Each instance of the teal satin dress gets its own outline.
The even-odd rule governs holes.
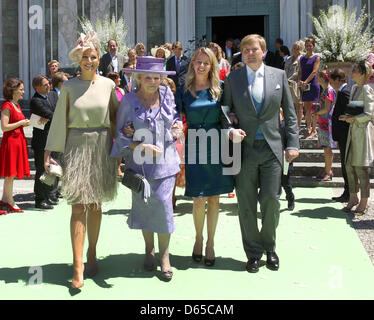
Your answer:
[[[176,102],[179,112],[184,113],[186,117],[188,132],[186,137],[185,156],[185,165],[186,185],[185,196],[194,197],[206,197],[228,193],[232,193],[234,186],[233,176],[223,175],[223,166],[221,158],[221,127],[220,114],[221,116],[220,102],[212,98],[209,89],[196,92],[197,98],[193,97],[190,92],[185,92],[184,88],[180,87],[177,91],[176,96]],[[200,128],[219,139],[212,139],[208,137],[205,144],[205,139],[193,138],[193,129],[196,133]],[[204,143],[206,146],[206,153],[202,147]],[[201,162],[200,153],[202,153],[203,158]]]

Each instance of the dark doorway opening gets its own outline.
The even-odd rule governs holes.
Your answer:
[[[260,35],[265,36],[264,32],[265,16],[258,15],[256,16],[241,16],[219,17],[212,17],[212,41],[218,43],[223,49],[225,46],[226,39],[230,38],[237,39],[241,39],[247,35],[255,33]]]

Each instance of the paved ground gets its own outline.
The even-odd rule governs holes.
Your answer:
[[[192,262],[190,257],[194,241],[193,237],[192,202],[179,194],[178,208],[175,213],[176,231],[172,237],[171,249],[172,255],[171,260],[175,275],[171,282],[167,283],[160,280],[159,271],[147,272],[142,269],[144,245],[140,232],[129,229],[125,222],[131,204],[129,192],[122,187],[116,201],[104,207],[102,227],[98,248],[100,273],[93,279],[86,279],[82,292],[77,292],[69,290],[72,274],[71,261],[72,257],[69,232],[70,208],[63,202],[52,211],[44,212],[33,209],[31,201],[32,182],[17,197],[23,207],[27,209],[25,213],[2,216],[0,226],[0,299],[181,299],[374,299],[374,268],[354,228],[350,216],[340,210],[341,204],[331,203],[329,199],[333,196],[333,190],[322,188],[309,189],[295,188],[297,200],[294,213],[282,210],[277,242],[281,268],[277,273],[262,267],[257,275],[245,272],[246,259],[242,248],[237,213],[236,199],[221,197],[220,216],[216,238],[216,266],[211,269]],[[42,274],[42,285],[33,285],[38,274]],[[283,210],[287,201],[281,200]]]

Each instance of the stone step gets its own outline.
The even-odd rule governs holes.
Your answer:
[[[328,181],[322,182],[317,180],[312,177],[293,176],[289,178],[293,187],[317,187],[338,188],[343,188],[344,186],[344,179],[341,177],[333,177],[332,181]],[[370,179],[370,182],[371,188],[374,188],[374,179]]]
[[[311,162],[309,163],[323,162],[325,161],[324,156],[324,151],[321,149],[301,149],[299,152],[299,157],[294,160],[294,162]],[[337,149],[333,149],[333,156],[334,154],[333,162],[336,163],[340,163],[341,158],[340,157],[340,151]]]
[[[318,139],[300,139],[300,148],[303,149],[319,149],[318,143]]]
[[[295,176],[314,177],[318,175],[323,171],[325,167],[325,163],[323,162],[307,163],[309,162],[294,162],[292,172],[291,170],[291,175]],[[335,177],[340,177],[342,176],[341,167],[340,163],[333,163],[332,168]]]

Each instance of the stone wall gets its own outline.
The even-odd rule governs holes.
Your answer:
[[[164,8],[165,4],[165,0],[147,0],[147,51],[151,51],[149,50],[156,45],[158,46],[164,44],[165,40],[165,22],[164,24],[165,16],[165,10]]]
[[[2,0],[2,25],[3,41],[2,45],[3,69],[3,79],[5,82],[7,78],[19,76],[19,61],[18,38],[18,1],[10,0]]]

